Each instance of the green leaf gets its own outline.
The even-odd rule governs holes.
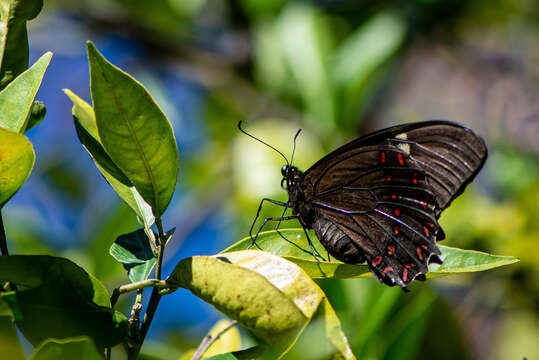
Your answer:
[[[101,282],[90,275],[79,266],[65,258],[41,255],[13,255],[0,257],[0,281],[9,281],[17,285],[18,291],[9,303],[13,311],[17,311],[20,315],[16,322],[23,335],[35,346],[47,338],[62,338],[85,335],[93,339],[100,348],[114,345],[122,341],[127,331],[127,320],[124,315],[111,309],[107,290]],[[0,296],[5,297],[3,292]]]
[[[24,183],[30,174],[35,161],[35,153],[32,145],[25,136],[11,131],[0,128],[0,208],[13,196]]]
[[[426,277],[436,277],[452,275],[462,273],[483,271],[515,263],[520,259],[510,256],[493,255],[486,253],[473,250],[465,250],[457,248],[439,245],[438,245],[442,253],[440,257],[443,261],[443,265],[433,264],[429,265],[429,272]]]
[[[273,345],[280,353],[277,357],[282,357],[295,342],[324,299],[324,293],[300,268],[283,258],[258,250],[232,252],[213,256],[197,256],[182,260],[176,267],[166,282],[173,287],[182,287],[188,289],[197,296],[210,303],[229,317],[236,320],[266,342]]]
[[[28,131],[42,122],[46,114],[46,108],[43,102],[39,101],[34,101],[33,105],[32,106],[29,120],[25,131],[27,132]]]
[[[26,24],[27,20],[35,18],[39,13],[43,5],[43,0],[2,0],[0,4],[0,90],[4,88],[16,77],[28,68],[28,59],[29,53]]]
[[[151,206],[156,217],[161,216],[166,209],[172,197],[177,179],[179,164],[179,155],[171,125],[159,107],[145,88],[131,76],[111,64],[100,54],[92,43],[88,42],[87,47],[90,66],[90,86],[99,136],[105,150],[114,162],[130,180],[142,196]]]
[[[93,109],[90,105],[68,89],[64,89],[65,94],[74,102],[72,111],[75,127],[79,138],[82,144],[94,161],[100,172],[111,186],[118,194],[135,212],[142,225],[146,228],[150,228],[155,220],[150,205],[146,203],[132,183],[116,165],[105,151],[101,143],[98,133]]]
[[[47,52],[41,58],[36,61],[32,67],[25,71],[16,78],[5,88],[0,93],[0,107],[2,110],[0,113],[0,127],[20,133],[25,133],[32,110],[33,104],[45,72],[52,56],[52,52]]]
[[[0,349],[2,349],[2,355],[4,359],[22,360],[26,359],[16,330],[14,324],[15,316],[6,302],[0,297]]]
[[[119,236],[109,250],[110,254],[118,261],[125,265],[123,266],[128,272],[129,279],[134,282],[146,280],[149,276],[156,263],[156,259],[152,251],[150,243],[145,231],[142,228],[133,232]]]
[[[371,278],[372,274],[366,264],[344,264],[332,258],[330,262],[324,261],[317,262],[309,250],[308,242],[302,229],[285,229],[279,231],[287,240],[280,236],[276,230],[260,233],[256,243],[258,248],[276,255],[281,256],[297,264],[312,278]],[[483,271],[511,264],[520,261],[516,258],[511,256],[498,256],[471,250],[466,250],[438,245],[442,253],[440,257],[443,261],[442,265],[433,264],[429,265],[429,272],[426,276],[430,278],[470,272]],[[246,237],[223,251],[223,253],[245,249],[251,244],[251,237]],[[323,258],[328,259],[327,253],[312,230],[308,235],[314,246]]]
[[[48,360],[69,359],[92,360],[103,360],[104,357],[100,354],[92,340],[87,337],[74,337],[61,340],[57,339],[48,339],[41,344],[36,349],[30,358],[30,360]]]

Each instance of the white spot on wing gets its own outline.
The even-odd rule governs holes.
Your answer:
[[[396,146],[404,152],[409,155],[410,153],[410,144],[406,143],[400,143]],[[406,133],[402,133],[395,136],[396,138],[404,140],[407,140],[407,135]]]

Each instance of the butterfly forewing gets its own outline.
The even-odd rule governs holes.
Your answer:
[[[454,123],[442,121],[429,121],[385,129],[358,139],[336,150],[322,159],[304,173],[305,200],[315,208],[315,219],[312,225],[321,241],[333,256],[346,262],[350,259],[365,257],[375,277],[390,285],[406,286],[415,278],[422,278],[426,272],[429,260],[440,261],[437,257],[440,253],[435,242],[444,238],[444,234],[437,221],[440,214],[474,177],[484,163],[486,156],[486,147],[482,139],[465,127]],[[322,230],[331,228],[329,224],[334,224],[331,239]],[[342,254],[339,249],[346,249],[347,255]],[[337,239],[350,244],[338,243]]]

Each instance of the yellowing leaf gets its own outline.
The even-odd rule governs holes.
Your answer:
[[[248,328],[257,336],[273,347],[263,356],[269,356],[274,359],[282,357],[294,344],[298,337],[317,311],[319,307],[325,299],[324,293],[307,275],[303,270],[288,260],[262,251],[252,250],[245,250],[210,256],[197,256],[182,260],[176,267],[166,282],[173,288],[182,287],[188,289],[197,296],[210,303],[229,318],[237,320],[242,325]],[[355,359],[342,332],[337,331],[335,326],[340,327],[338,320],[331,311],[326,309],[324,316],[327,323],[327,337],[343,359]],[[328,302],[325,306],[330,306]]]
[[[35,158],[35,154],[32,145],[25,136],[11,131],[0,128],[0,208],[13,196],[24,183],[30,174],[34,164]]]

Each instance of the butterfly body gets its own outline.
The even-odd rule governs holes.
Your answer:
[[[321,243],[334,258],[352,264],[367,262],[375,278],[388,285],[406,287],[413,279],[424,280],[430,262],[442,263],[436,242],[446,237],[437,220],[441,213],[475,176],[482,166],[487,156],[487,150],[483,140],[466,127],[452,122],[435,120],[392,127],[359,138],[330,153],[304,172],[291,165],[285,165],[282,169],[282,187],[288,191],[289,198],[286,204],[305,229],[313,229]]]

